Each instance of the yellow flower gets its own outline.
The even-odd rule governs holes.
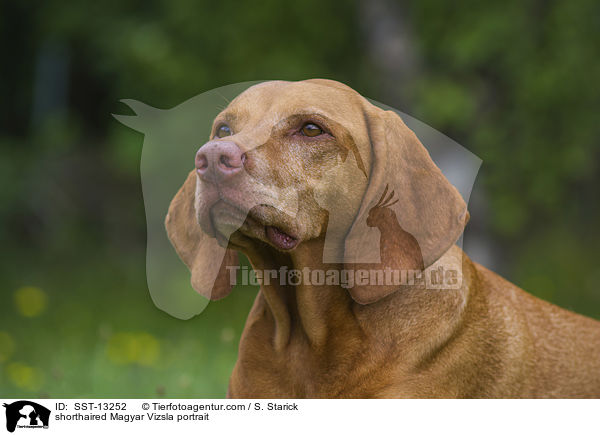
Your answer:
[[[144,332],[139,333],[121,332],[113,335],[109,340],[107,347],[107,353],[108,357],[113,363],[120,364],[127,364],[136,363],[146,366],[151,366],[156,363],[160,355],[160,343],[155,337],[148,333]]]
[[[29,286],[25,286],[16,290],[14,297],[15,304],[18,312],[25,317],[37,317],[45,311],[47,304],[47,297],[45,292],[41,288]]]
[[[137,335],[139,350],[137,358],[137,362],[142,365],[149,366],[154,365],[158,359],[160,354],[160,344],[158,340],[150,334],[146,333],[141,333]]]
[[[14,341],[9,333],[0,330],[0,363],[8,361],[12,355],[14,351],[15,347]]]
[[[6,373],[9,380],[16,386],[24,390],[32,391],[39,390],[43,382],[43,373],[38,369],[19,362],[12,362],[6,368]]]

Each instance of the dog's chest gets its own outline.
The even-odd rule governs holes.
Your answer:
[[[368,358],[363,355],[364,351],[353,351],[347,347],[340,349],[333,344],[324,351],[318,351],[311,347],[304,336],[292,334],[285,348],[277,351],[273,345],[274,338],[272,324],[266,321],[254,320],[248,324],[240,345],[238,360],[231,377],[229,393],[230,397],[311,398],[328,398],[381,397],[386,396],[385,389],[389,386],[391,373],[382,369],[384,362],[378,362],[372,355]]]

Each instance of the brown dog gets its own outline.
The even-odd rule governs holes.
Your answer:
[[[377,108],[347,86],[326,79],[297,82],[269,82],[254,86],[237,97],[214,121],[210,141],[198,150],[195,169],[172,201],[166,221],[169,238],[192,273],[192,286],[206,296],[216,300],[229,294],[238,251],[245,253],[256,271],[324,271],[316,282],[262,278],[261,288],[250,313],[239,345],[239,357],[230,381],[228,397],[308,397],[312,398],[473,397],[600,397],[600,322],[574,314],[531,296],[470,259],[455,245],[469,217],[463,199],[432,161],[424,147],[395,113]],[[449,288],[432,289],[425,278],[440,270],[451,271]],[[336,282],[339,276],[354,276],[354,284]],[[396,271],[416,272],[398,281]]]

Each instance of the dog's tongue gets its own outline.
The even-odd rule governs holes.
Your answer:
[[[288,250],[294,248],[298,244],[298,240],[277,228],[269,225],[266,229],[266,234],[268,239],[272,243],[278,248],[284,250]]]

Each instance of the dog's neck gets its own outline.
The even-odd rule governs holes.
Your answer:
[[[328,285],[324,282],[312,283],[304,278],[313,271],[324,274],[328,272],[341,274],[342,264],[323,263],[321,255],[315,255],[316,252],[322,253],[324,238],[319,238],[302,243],[291,253],[282,253],[269,248],[256,249],[246,253],[250,260],[255,271],[277,271],[281,274],[266,284],[266,279],[262,278],[261,290],[275,322],[274,345],[276,349],[281,350],[289,343],[292,334],[303,334],[312,347],[317,348],[322,347],[336,330],[335,325],[344,320],[344,329],[350,324],[356,324],[358,331],[358,325],[353,319],[352,307],[353,302],[347,290],[338,285]],[[300,277],[290,277],[289,271],[299,271]],[[283,276],[283,283],[279,277]]]
[[[255,270],[275,270],[287,272],[297,270],[302,274],[300,283],[293,285],[288,281],[283,285],[279,279],[271,280],[267,285],[264,280],[260,288],[274,321],[274,346],[276,350],[284,350],[293,337],[305,339],[315,352],[330,347],[340,334],[340,325],[343,325],[343,334],[345,338],[352,334],[359,342],[363,332],[363,325],[357,313],[369,307],[357,304],[351,297],[348,290],[339,285],[331,285],[305,281],[306,271],[321,271],[340,274],[343,268],[343,264],[323,263],[321,255],[315,255],[315,252],[322,252],[323,239],[315,239],[301,244],[291,253],[283,253],[270,249],[253,252],[248,255]],[[410,290],[401,290],[380,303],[401,304],[412,316],[407,322],[406,338],[415,333],[414,325],[420,322],[421,317],[428,322],[433,318],[440,320],[432,332],[440,336],[448,334],[467,302],[468,294],[462,290],[431,290],[415,287]],[[441,265],[461,263],[464,254],[459,248],[453,247],[440,260],[429,267],[425,272],[435,270]],[[463,278],[462,289],[467,289],[469,278],[467,273]],[[402,335],[401,327],[397,332]]]

